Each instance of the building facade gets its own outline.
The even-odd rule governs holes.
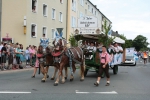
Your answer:
[[[2,1],[2,6],[1,26],[1,37],[6,39],[10,39],[11,38],[14,43],[18,42],[24,46],[25,47],[29,45],[34,45],[38,46],[41,38],[43,34],[47,34],[46,35],[50,40],[50,42],[52,42],[54,37],[55,37],[55,33],[57,30],[57,28],[63,28],[63,37],[67,39],[68,40],[72,32],[73,34],[74,32],[74,28],[76,28],[78,23],[78,19],[84,16],[93,16],[97,18],[98,19],[98,23],[97,27],[101,29],[102,32],[105,19],[107,21],[107,25],[111,25],[112,22],[102,13],[101,12],[92,2],[88,0],[0,0],[1,1]]]
[[[2,0],[2,32],[1,36],[6,38],[6,35],[9,35],[9,38],[13,38],[13,41],[14,43],[19,42],[19,43],[24,45],[24,47],[28,46],[29,45],[34,45],[38,46],[40,41],[40,39],[43,35],[44,33],[50,40],[51,43],[52,41],[52,37],[53,39],[56,31],[56,28],[63,28],[63,37],[66,38],[66,21],[67,5],[67,1],[65,0]]]
[[[68,16],[67,20],[68,18],[67,29],[67,39],[69,39],[70,35],[74,33],[74,28],[79,27],[77,26],[78,22],[78,19],[85,16],[92,16],[96,17],[98,21],[97,23],[98,23],[97,27],[100,28],[101,32],[105,31],[104,30],[104,26],[103,28],[105,20],[106,20],[107,24],[107,26],[111,25],[112,23],[97,7],[97,6],[93,4],[90,0],[69,0],[68,3]]]

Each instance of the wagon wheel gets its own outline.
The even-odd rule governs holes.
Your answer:
[[[118,73],[118,65],[114,65],[113,69],[113,73],[116,74]]]

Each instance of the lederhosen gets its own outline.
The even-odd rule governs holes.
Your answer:
[[[103,73],[104,71],[106,76],[108,78],[110,78],[109,71],[109,67],[108,63],[104,69],[103,66],[106,62],[106,58],[107,54],[106,53],[105,57],[101,57],[101,59],[105,59],[105,63],[101,63],[100,65],[98,77],[101,77]]]

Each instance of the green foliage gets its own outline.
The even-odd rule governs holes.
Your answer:
[[[125,40],[124,48],[128,48],[133,47],[132,42],[134,41],[130,40]]]
[[[133,47],[132,44],[133,41],[132,40],[128,40],[124,34],[120,34],[120,38],[124,40],[125,40],[125,44],[122,44],[123,49],[124,48],[128,48]]]
[[[126,36],[124,34],[120,34],[120,36],[119,37],[124,40],[127,40]]]
[[[75,38],[73,34],[71,34],[69,40],[71,46],[74,47],[78,46],[77,40]]]
[[[142,35],[138,35],[133,41],[133,47],[135,47],[137,51],[142,50],[148,49],[149,42],[148,44],[147,39],[147,38]]]
[[[109,44],[112,43],[115,38],[116,37],[110,37],[108,36],[108,32],[109,32],[111,28],[110,24],[108,27],[107,24],[106,20],[105,19],[104,26],[104,34],[100,35],[98,41],[99,43],[103,43],[103,46],[104,44],[107,48]]]

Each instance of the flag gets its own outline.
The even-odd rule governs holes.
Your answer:
[[[108,33],[108,35],[111,35],[112,34],[112,30],[110,29]]]

